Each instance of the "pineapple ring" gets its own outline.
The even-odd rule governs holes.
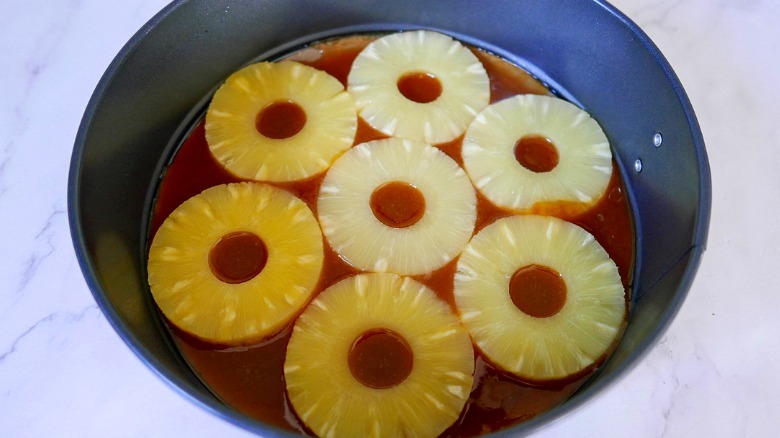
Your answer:
[[[318,215],[324,233],[333,248],[347,261],[360,269],[380,272],[387,271],[405,275],[412,275],[428,273],[446,264],[458,255],[472,235],[476,219],[476,197],[474,189],[464,171],[448,156],[433,146],[398,138],[390,138],[363,143],[349,150],[335,162],[324,178],[318,198]],[[425,212],[417,222],[405,228],[396,228],[386,225],[375,216],[370,202],[375,189],[391,182],[406,182],[421,192],[425,201]]]
[[[324,255],[321,231],[313,214],[306,204],[285,190],[258,183],[247,182],[216,186],[208,189],[184,202],[164,222],[154,237],[148,257],[148,277],[152,294],[159,308],[172,323],[183,330],[205,340],[232,345],[253,341],[269,336],[286,324],[308,301],[319,280]],[[260,238],[267,249],[266,264],[259,273],[248,281],[232,284],[219,279],[210,266],[210,252],[222,238],[237,233],[250,233]]]
[[[206,138],[212,153],[227,170],[242,178],[261,181],[284,182],[299,180],[311,177],[326,170],[337,156],[353,145],[357,126],[357,114],[351,97],[338,80],[325,72],[296,62],[287,61],[278,63],[262,62],[250,65],[232,74],[214,95],[206,116]],[[258,118],[262,111],[274,105],[288,102],[298,105],[305,115],[305,122],[296,134],[282,127],[282,135],[262,135],[258,127]]]
[[[360,437],[367,436],[437,436],[456,420],[468,399],[473,384],[474,362],[473,347],[467,333],[446,303],[438,298],[433,291],[415,280],[388,273],[369,273],[347,278],[330,287],[315,298],[298,319],[289,342],[284,367],[288,396],[299,417],[318,436]],[[364,385],[353,375],[348,360],[353,343],[364,334],[378,329],[388,330],[398,334],[409,344],[413,357],[412,370],[404,380],[394,386],[378,389]]]
[[[348,91],[353,97],[361,117],[374,128],[388,135],[436,144],[451,141],[463,133],[477,114],[488,105],[490,97],[490,83],[485,69],[476,56],[460,43],[445,35],[436,32],[420,30],[392,34],[373,41],[355,59],[348,77]],[[441,85],[441,93],[434,100],[424,103],[407,98],[399,89],[399,81],[409,74],[421,76],[433,76]]]
[[[539,201],[569,201],[583,203],[594,203],[605,191],[612,175],[612,155],[608,140],[599,125],[589,114],[570,103],[554,97],[534,95],[518,95],[490,105],[476,118],[467,131],[463,142],[462,155],[465,169],[479,191],[496,205],[515,210],[529,209]],[[557,150],[559,160],[552,170],[545,172],[535,172],[523,166],[514,156],[517,140],[527,136],[539,136],[549,138]]]
[[[581,371],[602,357],[621,332],[626,310],[624,291],[616,265],[593,236],[578,226],[554,217],[532,216],[514,216],[500,219],[483,229],[473,238],[459,259],[454,285],[455,301],[463,322],[477,345],[492,361],[504,369],[521,377],[537,381],[560,379]],[[559,273],[566,286],[566,300],[562,307],[551,316],[541,318],[528,315],[515,306],[509,292],[510,279],[515,271],[530,265],[546,266]]]

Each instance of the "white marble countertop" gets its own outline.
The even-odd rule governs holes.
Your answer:
[[[196,406],[159,380],[127,347],[103,317],[85,283],[73,252],[67,217],[66,186],[70,156],[77,128],[91,93],[110,61],[136,30],[166,4],[166,0],[125,0],[117,3],[100,0],[30,0],[26,2],[4,2],[0,16],[0,227],[4,241],[0,245],[0,435],[11,437],[73,436],[88,437],[249,436],[244,432]],[[770,437],[780,425],[780,379],[777,374],[780,343],[780,287],[768,276],[780,266],[780,228],[775,224],[780,205],[780,61],[777,45],[780,40],[780,2],[767,0],[614,0],[614,4],[642,27],[658,45],[679,76],[695,108],[705,138],[713,176],[713,209],[708,247],[686,303],[662,340],[633,371],[595,400],[541,432],[538,436],[661,437],[713,436]]]

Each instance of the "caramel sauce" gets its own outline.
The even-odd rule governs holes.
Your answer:
[[[294,102],[290,101],[281,101],[271,103],[260,111],[256,117],[256,128],[259,133],[264,136],[273,139],[284,139],[292,137],[302,130],[306,123],[307,117],[305,112],[301,106]]]
[[[423,194],[415,187],[411,184],[399,181],[391,181],[376,188],[372,194],[369,202],[375,217],[384,224],[390,227],[397,228],[405,228],[415,224],[422,218],[425,212],[426,204]]]
[[[238,182],[243,181],[228,171],[212,156],[205,138],[205,121],[201,120],[182,144],[176,154],[175,158],[170,164],[165,172],[157,194],[157,198],[150,226],[150,242],[163,222],[179,205],[208,188],[221,184]]]
[[[214,244],[209,253],[209,266],[212,272],[217,278],[226,283],[233,284],[243,283],[250,280],[259,274],[265,266],[268,258],[267,249],[263,241],[253,233],[247,232],[234,232],[222,237]]]
[[[412,349],[402,336],[391,330],[378,328],[370,330],[360,335],[353,343],[348,354],[348,365],[353,376],[364,385],[371,388],[380,389],[392,388],[403,382],[411,374],[414,362]]]
[[[550,139],[539,135],[526,135],[519,139],[516,144],[514,150],[514,154],[516,159],[522,166],[531,171],[537,173],[544,173],[552,170],[559,164],[559,156],[556,148]]]
[[[183,356],[213,393],[224,402],[247,415],[278,427],[305,434],[311,434],[294,413],[286,397],[283,365],[292,325],[283,328],[276,336],[251,346],[231,347],[202,342],[168,324],[174,339]],[[475,348],[476,362],[474,388],[461,416],[442,436],[451,437],[471,436],[498,430],[530,419],[565,401],[579,388],[617,346],[617,341],[600,360],[580,373],[559,381],[545,382],[522,381],[492,365]],[[527,213],[555,215],[583,227],[597,239],[617,265],[628,297],[633,267],[634,239],[630,208],[617,167],[613,161],[613,174],[604,196],[593,205],[554,202],[537,204]],[[150,240],[163,221],[179,204],[209,187],[240,180],[220,166],[210,153],[205,139],[204,122],[202,118],[182,144],[162,181],[150,227]],[[471,49],[486,68],[491,84],[491,103],[516,94],[549,94],[549,90],[526,72],[493,55],[477,49]],[[318,56],[299,60],[329,73],[345,84],[352,62],[360,51],[374,37],[358,36],[326,42],[312,47]],[[324,241],[324,267],[315,295],[336,282],[360,272],[347,263]],[[455,310],[453,291],[457,258],[434,272],[414,278],[428,286]],[[316,213],[316,199],[324,174],[305,181],[272,185],[284,188],[300,198]],[[477,217],[475,233],[496,220],[514,214],[495,205],[477,192]],[[355,144],[386,137],[359,118]],[[461,165],[462,136],[454,141],[436,146]]]
[[[537,318],[544,318],[552,316],[558,313],[566,302],[566,284],[558,272],[551,268],[534,264],[519,268],[510,279],[509,288],[509,294],[512,301],[519,310],[528,315]]]
[[[403,96],[412,101],[418,103],[429,103],[435,101],[442,94],[442,86],[439,80],[433,74],[421,72],[406,73],[398,80],[397,85],[399,91]]]

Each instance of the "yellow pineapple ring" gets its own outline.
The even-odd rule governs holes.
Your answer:
[[[388,273],[360,274],[340,281],[317,296],[297,320],[288,347],[284,367],[288,396],[298,416],[318,436],[358,437],[401,436],[437,436],[457,419],[469,396],[473,384],[474,356],[472,345],[467,333],[451,310],[448,304],[436,297],[434,292],[419,282]],[[352,364],[357,345],[365,335],[384,331],[391,332],[403,339],[411,354],[412,367],[401,378],[377,388],[361,383]],[[385,361],[375,364],[374,371],[394,373],[398,359],[392,357],[380,346],[376,351]]]
[[[616,265],[593,236],[578,226],[554,217],[532,216],[514,216],[498,220],[480,231],[464,250],[458,263],[454,286],[455,301],[463,322],[477,345],[492,361],[504,369],[521,377],[533,380],[547,380],[564,378],[588,367],[602,356],[620,333],[626,310],[624,292]],[[522,310],[511,290],[513,279],[522,268],[540,266],[559,275],[565,286],[565,302],[549,308],[545,315],[532,316]]]
[[[378,39],[368,45],[356,58],[349,73],[347,89],[354,99],[359,113],[363,119],[376,129],[388,135],[434,144],[451,141],[463,133],[477,114],[488,105],[490,97],[490,85],[486,70],[474,54],[460,43],[445,35],[431,31],[420,30],[392,34]],[[405,90],[404,83],[410,83],[411,95]]]
[[[534,95],[518,95],[490,105],[476,118],[467,131],[463,142],[462,153],[465,169],[479,191],[497,205],[516,210],[524,210],[541,201],[568,201],[584,203],[594,203],[605,191],[612,174],[612,156],[608,140],[599,125],[589,114],[570,103],[554,97]],[[531,170],[532,166],[522,164],[517,155],[520,139],[533,140],[534,137],[548,139],[557,157],[557,165]]]
[[[324,233],[333,248],[347,261],[360,269],[380,272],[387,271],[405,275],[423,274],[437,269],[456,257],[472,235],[476,219],[476,194],[464,171],[448,156],[433,146],[397,138],[369,141],[350,149],[335,162],[324,178],[318,198],[318,216]],[[425,202],[424,212],[416,223],[405,227],[391,227],[380,221],[372,209],[372,194],[386,185],[395,182],[405,183],[419,191]]]
[[[202,339],[227,344],[239,344],[263,338],[276,332],[292,318],[308,301],[319,280],[323,262],[322,236],[314,215],[305,203],[285,190],[258,183],[237,183],[212,187],[184,202],[164,222],[154,237],[149,253],[148,278],[153,297],[164,315],[176,326]],[[260,269],[228,283],[214,267],[213,251],[232,236],[241,234],[254,235],[262,241],[267,257]]]
[[[325,171],[335,158],[352,145],[357,127],[357,115],[352,99],[338,80],[327,73],[299,63],[290,61],[277,63],[263,62],[250,65],[232,74],[214,95],[206,116],[206,138],[212,153],[229,171],[242,178],[261,181],[284,182],[304,179]]]

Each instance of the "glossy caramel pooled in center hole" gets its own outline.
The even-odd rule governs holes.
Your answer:
[[[373,191],[370,200],[370,204],[372,211],[377,219],[386,225],[395,228],[405,228],[413,225],[419,221],[424,215],[426,207],[425,199],[422,193],[415,187],[411,184],[399,181],[394,181],[383,184]]]
[[[558,272],[549,267],[537,265],[528,265],[517,270],[511,278],[509,286],[509,294],[516,307],[524,313],[535,318],[545,318],[557,314],[563,307],[566,302],[566,284]]]
[[[290,101],[278,101],[268,105],[257,114],[256,121],[256,128],[259,133],[266,137],[273,139],[284,139],[292,137],[302,130],[306,123],[307,117],[305,112],[301,106],[294,102]]]
[[[361,384],[374,389],[384,389],[393,387],[403,382],[411,373],[413,366],[413,354],[410,346],[402,336],[390,330],[384,329],[374,329],[365,332],[356,339],[352,345],[348,355],[348,362],[351,373]]]
[[[537,173],[544,173],[552,170],[559,164],[559,155],[555,146],[549,138],[539,135],[526,135],[517,141],[514,150],[514,154],[516,159],[522,166],[531,171]]]
[[[419,103],[429,103],[435,101],[442,94],[442,86],[439,80],[433,74],[424,72],[405,73],[397,82],[397,86],[400,93],[409,100]]]
[[[263,241],[253,233],[247,232],[236,232],[225,235],[216,242],[209,253],[209,265],[212,272],[218,279],[226,283],[235,284],[246,282],[258,275],[266,265],[268,257],[267,249]]]

